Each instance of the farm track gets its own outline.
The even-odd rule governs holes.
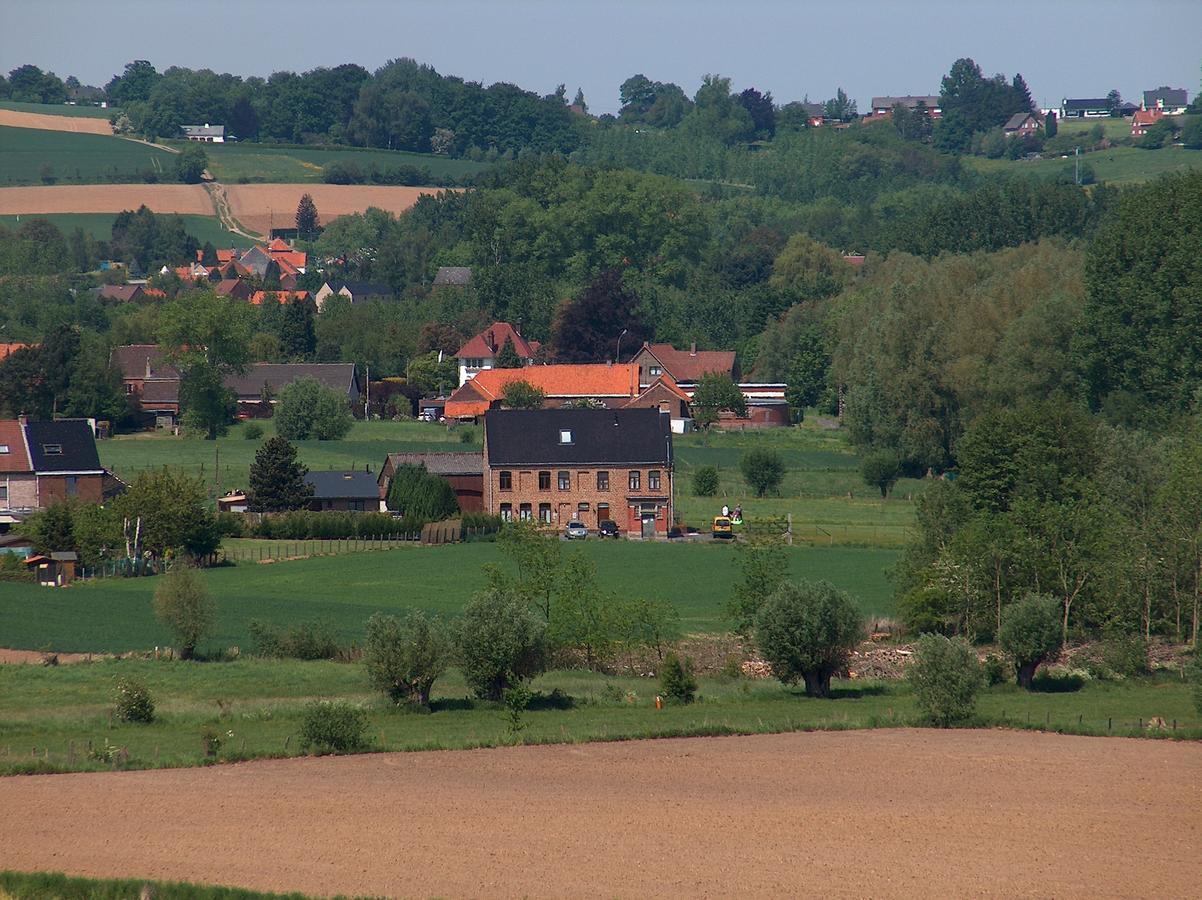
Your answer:
[[[0,778],[6,868],[60,871],[83,875],[188,880],[274,890],[399,896],[919,896],[1193,896],[1202,877],[1202,747],[1181,743],[998,731],[879,730],[283,760],[195,769]]]
[[[208,181],[204,183],[204,187],[212,202],[214,211],[225,229],[231,232],[253,240],[260,240],[262,235],[250,233],[242,228],[230,211],[229,201],[226,191],[225,186],[215,181]]]

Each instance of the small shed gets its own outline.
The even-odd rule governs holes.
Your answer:
[[[60,587],[69,585],[76,578],[76,568],[78,560],[77,553],[70,551],[51,552],[47,555],[34,555],[25,560],[26,565],[35,567],[35,573],[38,583],[43,586]]]
[[[241,491],[232,491],[226,495],[217,499],[217,504],[219,512],[243,513],[247,511],[248,507],[248,502],[245,492]]]

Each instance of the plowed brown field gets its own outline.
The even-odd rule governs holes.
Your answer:
[[[0,215],[70,213],[105,213],[136,209],[143,203],[155,212],[213,216],[214,210],[211,200],[201,185],[103,184],[99,185],[67,185],[0,188]]]
[[[312,195],[322,223],[327,224],[337,216],[364,211],[373,206],[398,214],[412,207],[421,195],[438,193],[441,189],[409,187],[312,184],[263,184],[237,185],[227,184],[225,188],[230,202],[230,212],[246,229],[266,235],[271,227],[293,227],[298,203],[305,192]]]
[[[74,116],[43,114],[4,109],[0,109],[0,126],[97,134],[111,136],[114,132],[107,119],[82,116]]]
[[[1202,878],[1202,748],[1195,744],[998,731],[879,730],[271,761],[209,768],[0,779],[0,845],[5,868],[230,884],[262,889],[397,896],[818,896],[1193,897]]]

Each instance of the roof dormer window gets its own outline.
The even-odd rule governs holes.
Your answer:
[[[63,452],[61,444],[43,444],[42,447],[43,453],[48,456],[55,455],[62,455]]]
[[[9,454],[10,452],[10,446],[7,444],[0,444],[0,455]]]
[[[571,430],[565,429],[561,429],[559,432],[559,442],[561,445],[572,444],[572,434]]]

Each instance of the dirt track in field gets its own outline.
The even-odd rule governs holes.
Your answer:
[[[924,896],[1195,897],[1202,875],[1202,746],[1164,741],[1088,738],[1004,731],[879,730],[271,761],[209,768],[0,779],[0,843],[4,868],[218,883],[274,890],[397,896]]]
[[[113,213],[135,209],[144,204],[157,213],[174,213],[213,216],[216,212],[202,185],[101,184],[97,185],[67,185],[0,188],[0,215],[70,213]]]
[[[313,198],[323,224],[327,224],[338,216],[362,212],[373,206],[398,214],[412,207],[421,195],[438,193],[441,189],[412,187],[312,184],[258,184],[240,185],[226,183],[225,189],[229,199],[231,213],[246,229],[266,235],[272,227],[285,228],[294,226],[297,206],[302,196],[308,192]]]
[[[6,109],[0,109],[0,126],[6,126],[33,129],[99,134],[112,137],[113,131],[107,118],[101,118],[33,113]]]

